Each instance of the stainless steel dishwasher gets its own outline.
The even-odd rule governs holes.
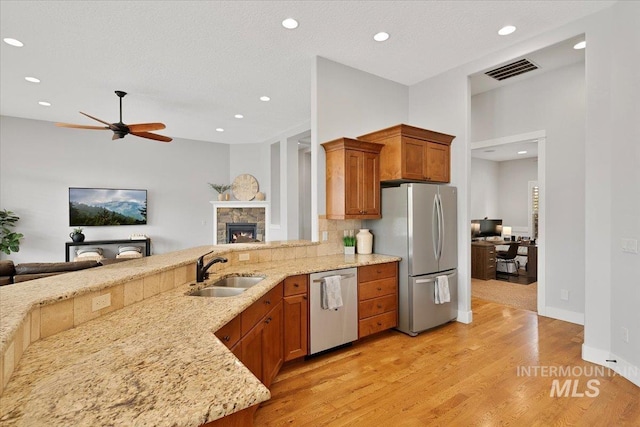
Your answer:
[[[358,340],[358,321],[357,314],[358,306],[357,283],[357,267],[311,274],[310,279],[310,355]],[[341,293],[343,305],[336,309],[322,309],[321,304],[321,287],[325,277],[340,275]]]

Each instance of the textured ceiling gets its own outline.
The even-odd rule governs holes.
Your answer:
[[[163,121],[168,127],[159,132],[168,136],[227,143],[263,142],[291,128],[310,122],[310,92],[313,57],[320,56],[407,85],[415,83],[611,5],[611,1],[170,1],[4,1],[0,2],[0,36],[19,39],[26,45],[19,49],[0,43],[0,114],[34,119],[94,125],[79,110],[113,123],[118,120],[118,100],[112,91],[121,90],[130,93],[124,100],[124,123]],[[518,32],[503,38],[495,32],[506,23],[518,26]],[[300,23],[298,30],[285,30],[280,23],[285,17],[295,17]],[[372,35],[379,31],[388,31],[392,37],[385,43],[373,42]],[[37,85],[26,82],[24,76],[35,76],[43,81]],[[41,99],[53,103],[47,108],[37,105]],[[91,132],[85,130],[54,129],[60,132]],[[266,103],[257,99],[266,94],[273,100]],[[233,117],[237,112],[245,116],[240,120]],[[214,131],[220,126],[225,132]]]

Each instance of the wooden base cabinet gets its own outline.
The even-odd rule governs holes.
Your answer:
[[[479,242],[473,242],[471,246],[471,277],[476,279],[487,280],[496,279],[496,252],[495,245],[491,243]]]
[[[308,291],[309,275],[299,275],[289,277],[285,279],[284,286],[283,312],[284,316],[284,360],[287,361],[308,355],[309,306]]]
[[[359,303],[358,310],[359,325],[358,329],[360,338],[397,326],[398,290],[398,262],[358,267],[358,299]]]
[[[379,153],[384,145],[345,138],[327,142],[322,144],[326,152],[326,219],[377,219],[381,217],[380,206],[380,196]]]
[[[359,140],[384,144],[380,157],[380,181],[421,181],[446,183],[450,182],[450,145],[455,136],[450,135],[406,125],[402,124],[360,136]]]

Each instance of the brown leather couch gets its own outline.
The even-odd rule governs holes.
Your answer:
[[[74,271],[97,267],[104,264],[93,260],[89,261],[63,262],[35,263],[23,263],[14,265],[11,260],[2,260],[0,263],[0,286],[51,276]]]

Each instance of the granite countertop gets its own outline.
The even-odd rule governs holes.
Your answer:
[[[208,282],[233,274],[266,276],[263,281],[238,296],[225,298],[209,298],[186,296],[189,292],[204,285],[187,284],[31,344],[24,354],[4,391],[0,404],[0,424],[5,425],[88,425],[146,425],[197,426],[252,406],[270,398],[269,390],[215,337],[214,332],[244,310],[287,276],[394,261],[400,258],[373,254],[352,256],[337,255],[297,259],[294,264],[290,261],[277,261],[230,267],[211,277]],[[183,256],[187,264],[203,253],[202,248],[196,248],[172,258],[172,266]],[[143,265],[138,267],[144,271],[151,266]],[[81,289],[67,289],[71,294]]]

